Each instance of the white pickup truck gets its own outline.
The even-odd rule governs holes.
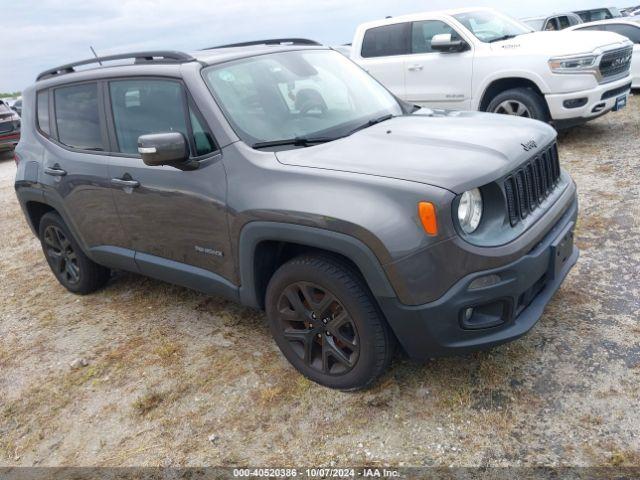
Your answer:
[[[351,58],[404,100],[424,106],[457,110],[477,110],[516,115],[553,122],[557,129],[579,124],[626,105],[631,86],[630,68],[633,45],[628,39],[611,32],[536,32],[520,22],[491,9],[459,9],[443,11],[420,13],[362,24],[357,29],[352,43]]]

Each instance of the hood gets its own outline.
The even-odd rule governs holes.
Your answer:
[[[577,31],[563,30],[561,31],[542,31],[521,35],[509,40],[492,43],[491,47],[493,51],[504,51],[514,53],[518,51],[529,54],[533,51],[547,54],[551,57],[577,54],[590,53],[599,48],[609,49],[615,47],[620,47],[629,42],[626,38],[612,32],[594,31]]]
[[[506,174],[552,141],[556,134],[554,129],[542,122],[511,116],[473,112],[448,112],[422,109],[414,114],[395,118],[365,129],[345,138],[317,146],[276,152],[276,156],[282,164],[380,176],[428,184],[444,188],[456,193],[484,185]],[[532,140],[538,146],[532,147]]]

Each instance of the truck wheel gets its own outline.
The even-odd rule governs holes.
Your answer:
[[[549,118],[544,100],[540,95],[530,88],[514,88],[503,92],[494,97],[487,107],[487,112],[512,115],[530,118],[546,122],[550,119]]]
[[[293,366],[310,379],[327,387],[345,390],[362,389],[372,384],[384,371],[391,361],[395,345],[395,339],[359,275],[341,261],[331,257],[303,255],[295,258],[281,266],[272,277],[267,287],[265,303],[271,331],[281,351]]]
[[[102,287],[110,277],[110,270],[95,263],[84,254],[59,214],[52,212],[48,212],[42,218],[39,225],[39,236],[45,257],[52,271],[60,283],[69,291],[79,294],[88,294]]]

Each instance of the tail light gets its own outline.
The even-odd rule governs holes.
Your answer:
[[[16,166],[18,166],[20,161],[20,158],[17,152],[14,149],[14,160],[16,164]]]

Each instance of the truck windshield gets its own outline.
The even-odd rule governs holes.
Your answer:
[[[375,123],[403,113],[396,98],[365,72],[339,53],[329,50],[298,50],[256,56],[209,67],[204,70],[203,77],[239,137],[248,144],[262,147],[282,145],[308,146],[336,139]]]
[[[492,11],[478,10],[480,11],[467,12],[454,15],[454,17],[470,31],[481,41],[487,43],[513,38],[519,35],[533,32],[531,28],[516,20]]]

